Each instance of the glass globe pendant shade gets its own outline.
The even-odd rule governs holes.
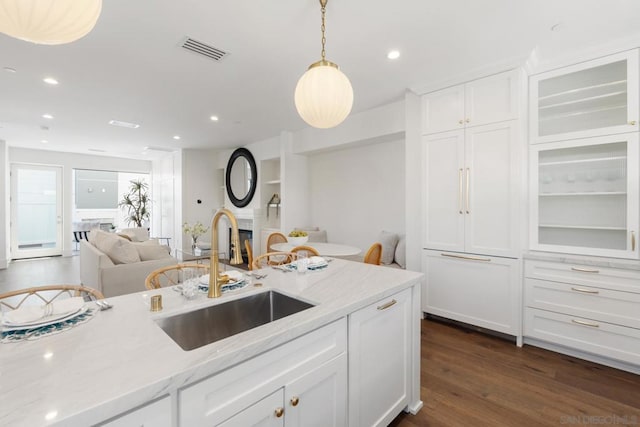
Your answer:
[[[299,80],[295,90],[295,105],[300,116],[309,125],[316,128],[329,128],[337,126],[349,115],[353,102],[353,90],[350,82],[346,75],[340,71],[336,65],[328,61],[320,61],[311,65]]]
[[[101,12],[102,0],[0,0],[0,31],[12,37],[38,44],[53,45],[63,44],[75,41],[89,33],[94,27]]]

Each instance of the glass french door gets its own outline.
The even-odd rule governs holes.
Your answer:
[[[18,259],[62,255],[62,167],[19,164],[11,164],[11,259]]]

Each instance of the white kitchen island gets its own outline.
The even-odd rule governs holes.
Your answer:
[[[252,286],[225,294],[220,299],[208,299],[205,295],[189,302],[170,288],[111,298],[114,309],[98,312],[91,321],[58,334],[31,341],[0,344],[0,426],[29,426],[50,425],[73,426],[103,425],[114,426],[144,425],[148,426],[249,425],[259,421],[266,425],[319,425],[354,426],[387,425],[402,409],[415,413],[421,408],[420,393],[420,273],[335,259],[325,270],[300,274],[269,269],[259,288]],[[155,320],[272,289],[316,305],[312,308],[190,351],[184,351],[156,324]],[[162,293],[164,309],[158,313],[151,313],[144,299]]]

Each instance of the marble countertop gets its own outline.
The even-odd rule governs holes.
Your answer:
[[[94,424],[141,405],[282,344],[398,291],[417,284],[423,278],[421,273],[334,259],[327,269],[304,274],[268,269],[266,278],[252,281],[263,283],[260,287],[250,286],[224,294],[220,299],[208,299],[204,294],[193,300],[187,300],[170,288],[109,298],[115,308],[98,312],[92,320],[56,335],[42,337],[38,340],[0,344],[0,426],[74,425],[83,426]],[[310,309],[191,351],[184,351],[157,325],[154,319],[228,301],[252,293],[264,292],[271,289],[317,304]],[[164,310],[153,314],[147,306],[149,295],[162,294]]]
[[[571,254],[545,252],[531,251],[523,254],[523,259],[528,260],[546,261],[589,266],[607,268],[614,268],[632,270],[640,270],[640,260],[630,260],[622,259],[587,256]]]

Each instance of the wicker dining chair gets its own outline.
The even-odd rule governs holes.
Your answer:
[[[368,250],[364,258],[364,262],[370,264],[379,265],[381,264],[382,248],[381,243],[374,243]]]
[[[271,248],[273,244],[282,243],[287,243],[288,241],[285,235],[279,232],[274,232],[269,235],[267,241],[267,252],[275,252],[275,250]]]
[[[183,282],[185,278],[201,276],[209,273],[209,265],[201,264],[178,264],[159,268],[151,272],[147,277],[145,281],[145,285],[147,289],[152,290],[175,285]]]
[[[309,246],[304,245],[300,245],[293,248],[290,252],[294,253],[298,253],[300,251],[307,251],[309,257],[310,256],[318,256],[320,255],[318,251],[314,248]]]
[[[265,267],[281,265],[289,263],[296,259],[296,254],[289,252],[268,252],[257,257],[253,261],[253,270],[257,270]]]
[[[83,297],[87,301],[104,299],[103,294],[98,290],[80,285],[68,285],[60,284],[58,285],[50,285],[27,288],[8,292],[0,294],[0,310],[5,309],[14,310],[22,306],[25,302],[29,301],[28,306],[32,301],[40,303],[48,304],[59,298]]]
[[[252,270],[253,257],[253,253],[250,240],[246,239],[244,242],[248,258],[248,270]]]

